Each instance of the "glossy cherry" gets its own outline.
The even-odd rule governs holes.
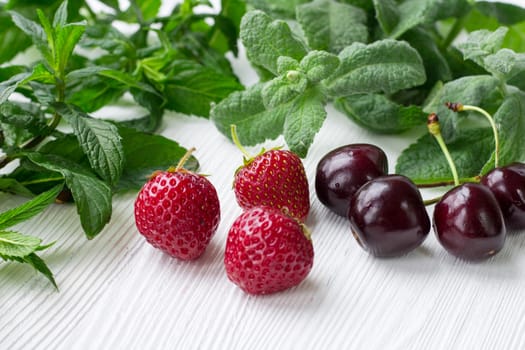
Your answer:
[[[457,257],[471,261],[487,259],[501,250],[505,242],[506,230],[502,213],[494,194],[486,187],[480,184],[466,183],[453,188],[447,192],[435,206],[433,220],[434,230],[441,245],[449,252]]]
[[[427,236],[430,229],[430,221],[420,192],[409,178],[399,175],[388,175],[373,179],[361,187],[352,198],[348,214],[353,234],[356,239],[365,250],[378,257],[387,257],[403,255],[418,247]]]
[[[373,179],[388,173],[388,163],[386,155],[382,149],[370,144],[350,144],[335,149],[326,154],[319,162],[317,166],[315,182],[315,188],[317,196],[324,205],[337,214],[346,217],[351,198],[358,189],[367,182]]]
[[[486,186],[492,191],[496,198],[502,211],[507,227],[514,229],[525,229],[525,163],[513,163],[506,166],[496,168],[481,178],[481,183]]]

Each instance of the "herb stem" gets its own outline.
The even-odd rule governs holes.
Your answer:
[[[456,19],[452,27],[449,31],[447,35],[441,44],[441,48],[444,50],[448,48],[456,38],[463,28],[465,19],[465,17],[461,17]]]

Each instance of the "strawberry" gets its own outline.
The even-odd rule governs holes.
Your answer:
[[[268,294],[284,290],[297,285],[306,278],[312,268],[314,255],[313,246],[309,234],[303,224],[275,208],[265,207],[254,207],[247,210],[236,219],[229,231],[227,239],[224,261],[228,278],[246,292],[250,294]]]
[[[183,163],[188,159],[192,149],[181,161],[176,168],[156,172],[142,188],[137,197],[134,206],[135,221],[139,232],[143,235],[150,244],[172,256],[184,260],[190,260],[195,259],[202,255],[215,232],[220,220],[220,206],[216,189],[205,177],[182,168]]]
[[[296,154],[290,151],[278,149],[263,151],[252,159],[242,147],[235,134],[235,128],[231,128],[234,141],[245,156],[244,165],[237,169],[234,178],[234,192],[238,203],[243,209],[247,209],[258,206],[267,206],[281,209],[287,214],[304,222],[310,210],[309,185],[302,161]]]

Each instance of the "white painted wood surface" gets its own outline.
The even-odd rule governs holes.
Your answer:
[[[206,120],[169,113],[165,118],[161,133],[180,142],[185,147],[195,146],[202,170],[217,188],[221,202],[222,218],[219,228],[204,256],[195,262],[179,262],[148,245],[135,229],[133,215],[134,193],[115,196],[112,222],[95,240],[84,239],[74,205],[56,205],[32,220],[19,225],[17,229],[57,243],[42,255],[54,272],[61,291],[56,292],[48,282],[26,266],[0,263],[0,349],[386,349],[524,349],[525,343],[525,232],[510,233],[503,251],[489,261],[473,264],[460,261],[447,254],[438,244],[432,232],[421,247],[407,256],[394,259],[374,259],[361,250],[353,239],[347,222],[324,208],[315,196],[313,181],[317,162],[328,151],[340,145],[357,142],[372,142],[384,148],[389,157],[391,171],[397,156],[410,142],[415,133],[404,138],[372,135],[330,107],[328,117],[304,163],[310,180],[312,211],[307,223],[313,232],[315,263],[310,275],[300,286],[278,294],[260,297],[247,296],[227,279],[222,262],[226,236],[230,225],[241,212],[236,203],[231,186],[233,173],[242,160],[240,152]],[[242,58],[235,66],[245,82],[253,82],[256,78]],[[20,198],[0,193],[0,211],[24,202]],[[282,144],[282,140],[266,142],[267,147]],[[134,113],[127,110],[116,110],[120,113]]]

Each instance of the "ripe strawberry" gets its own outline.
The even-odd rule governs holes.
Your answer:
[[[310,207],[308,183],[304,167],[301,160],[295,153],[285,150],[274,149],[262,153],[254,158],[246,160],[244,165],[236,171],[234,181],[234,190],[238,204],[244,209],[260,206],[267,206],[281,209],[286,213],[304,222],[309,212]]]
[[[191,149],[176,168],[155,173],[140,191],[134,205],[135,222],[139,231],[150,244],[174,257],[184,260],[196,259],[203,254],[218,226],[220,218],[220,206],[217,193],[213,185],[205,177],[183,169],[182,165],[189,156]]]
[[[268,294],[284,290],[297,285],[306,278],[312,267],[314,254],[312,242],[303,225],[294,219],[275,208],[265,207],[255,207],[247,210],[236,219],[229,231],[226,246],[224,262],[228,278],[246,292],[250,294]]]

